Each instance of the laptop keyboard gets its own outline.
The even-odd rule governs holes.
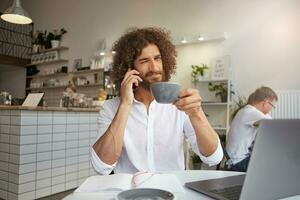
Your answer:
[[[210,192],[217,194],[226,198],[230,200],[238,200],[242,189],[242,185],[235,185],[237,186],[228,187],[220,189],[212,190]]]

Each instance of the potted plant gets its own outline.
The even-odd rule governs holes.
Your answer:
[[[220,96],[221,102],[227,102],[228,91],[228,87],[226,83],[212,84],[214,83],[209,82],[209,83],[208,87],[209,91],[214,91],[216,97]],[[234,94],[233,90],[232,92],[231,90],[231,94]]]
[[[56,29],[52,32],[48,32],[46,39],[47,47],[50,48],[55,48],[59,46],[63,35],[68,32],[63,28],[62,28],[59,30]]]
[[[37,53],[41,50],[45,48],[45,43],[46,39],[47,31],[44,31],[38,30],[33,34],[32,32],[32,46],[33,44],[32,49],[33,53]]]
[[[209,68],[208,67],[206,64],[201,64],[199,65],[194,65],[190,66],[192,67],[192,81],[195,82],[198,80],[203,80],[204,78],[208,78],[208,73],[207,73]]]
[[[235,107],[231,115],[231,120],[233,120],[233,119],[236,115],[238,111],[247,105],[247,101],[246,97],[242,96],[238,96],[238,100],[234,101],[235,105]]]
[[[198,155],[194,153],[192,156],[191,155],[193,166],[192,164],[193,168],[193,169],[197,170],[201,169],[202,161]]]

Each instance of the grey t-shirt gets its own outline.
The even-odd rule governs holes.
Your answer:
[[[232,121],[228,135],[228,139],[226,147],[227,152],[233,164],[235,164],[246,158],[251,153],[250,150],[256,136],[258,127],[253,125],[254,123],[263,119],[271,119],[270,115],[263,113],[252,105],[247,105],[240,110]]]

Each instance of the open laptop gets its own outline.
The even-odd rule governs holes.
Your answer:
[[[300,194],[300,119],[290,120],[279,120],[265,120],[261,122],[256,139],[246,175],[239,175],[216,179],[207,180],[185,183],[186,187],[200,192],[216,199],[225,200],[229,199],[258,200],[278,199],[298,195]]]

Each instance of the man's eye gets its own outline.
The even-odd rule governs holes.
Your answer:
[[[144,60],[139,63],[142,64],[143,64],[147,62],[147,60]]]

